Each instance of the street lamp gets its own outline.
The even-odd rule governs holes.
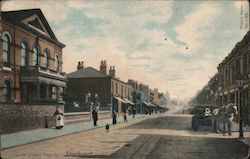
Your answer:
[[[242,121],[243,123],[242,118],[242,88],[244,81],[242,77],[242,75],[239,75],[238,79],[235,80],[237,88],[238,86],[239,93],[238,91],[239,106],[239,138],[241,139],[245,138],[243,136],[243,125]]]

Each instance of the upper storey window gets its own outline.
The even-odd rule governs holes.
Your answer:
[[[11,39],[9,34],[8,33],[4,33],[2,37],[2,43],[3,59],[3,65],[6,66],[10,66],[10,45]]]
[[[46,50],[44,52],[44,67],[46,67],[47,68],[49,64],[49,52],[50,51]]]
[[[27,66],[28,64],[28,48],[26,43],[24,41],[21,45],[21,66]]]
[[[55,70],[58,71],[59,69],[59,56],[57,54],[55,57]]]
[[[34,47],[33,50],[33,64],[32,62],[33,66],[39,65],[38,64],[38,59],[39,51],[38,47]]]

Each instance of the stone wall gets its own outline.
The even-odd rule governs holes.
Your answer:
[[[33,129],[49,127],[53,127],[54,125],[54,120],[53,116],[57,105],[62,110],[64,110],[64,105],[60,104],[48,105],[33,105],[13,104],[0,104],[0,127],[2,134],[11,133],[19,131],[29,130]]]

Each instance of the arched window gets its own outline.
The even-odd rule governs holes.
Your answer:
[[[6,32],[5,34],[3,34],[2,40],[3,40],[2,44],[3,56],[3,60],[4,66],[9,66],[10,62],[10,44],[11,40],[10,39],[10,34],[9,36]]]
[[[3,96],[4,102],[7,102],[11,100],[11,91],[10,82],[7,80],[5,80],[3,84]]]
[[[49,64],[49,52],[50,51],[46,50],[44,52],[44,67],[46,67],[47,68]]]
[[[58,72],[59,68],[59,58],[57,54],[55,57],[55,70],[57,70]]]
[[[37,47],[34,47],[33,50],[33,66],[39,65],[38,64],[38,59],[39,51]]]
[[[28,65],[28,48],[26,43],[24,41],[21,45],[21,66],[25,66]]]

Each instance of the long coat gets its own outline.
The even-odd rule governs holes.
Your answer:
[[[98,114],[96,110],[93,110],[92,113],[93,120],[97,121],[98,119]]]
[[[55,127],[57,128],[61,128],[65,125],[64,124],[63,114],[61,110],[57,109],[54,114],[55,122]]]

